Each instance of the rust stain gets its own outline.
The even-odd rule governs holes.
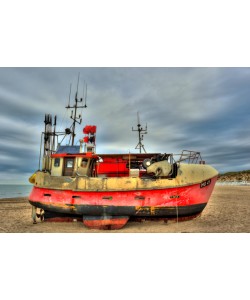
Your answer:
[[[156,207],[152,206],[150,208],[151,215],[155,215],[155,208]]]
[[[141,212],[150,213],[151,210],[150,207],[137,206],[135,207],[136,213],[137,214]]]

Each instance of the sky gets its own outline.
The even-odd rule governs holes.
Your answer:
[[[138,67],[126,68],[122,67],[90,68],[48,68],[35,67],[31,68],[0,68],[0,124],[1,128],[0,137],[0,183],[26,183],[29,176],[38,169],[38,164],[41,133],[44,129],[44,114],[49,113],[58,117],[57,130],[62,131],[71,124],[70,111],[64,108],[68,103],[71,84],[71,105],[73,103],[77,85],[78,74],[80,73],[78,94],[81,98],[83,94],[84,81],[88,85],[87,100],[87,108],[79,111],[82,115],[82,124],[77,126],[76,142],[83,137],[82,129],[86,125],[97,125],[97,153],[116,153],[139,152],[135,148],[138,142],[138,133],[131,130],[137,128],[137,112],[139,112],[140,122],[143,127],[147,126],[147,133],[144,137],[143,143],[147,152],[179,153],[183,150],[192,150],[201,152],[202,158],[220,172],[234,171],[250,169],[249,155],[250,147],[250,121],[249,117],[250,107],[250,68],[180,68],[168,67],[156,68]]]

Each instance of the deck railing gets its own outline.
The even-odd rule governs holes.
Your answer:
[[[203,163],[205,162],[202,159],[200,152],[187,150],[183,150],[178,161],[178,162],[185,161],[190,164]]]

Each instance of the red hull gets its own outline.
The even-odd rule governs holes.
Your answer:
[[[173,188],[157,189],[153,190],[109,191],[83,191],[61,190],[33,187],[29,198],[30,202],[39,202],[50,205],[53,204],[60,206],[69,205],[94,205],[131,206],[184,206],[202,203],[207,203],[214,187],[217,177],[211,179],[211,183],[207,186],[201,188],[200,184],[196,184],[192,185]]]
[[[206,205],[212,193],[217,177],[214,177],[204,183],[172,188],[149,190],[112,191],[85,191],[57,190],[34,187],[29,198],[31,204],[37,207],[41,207],[45,210],[53,212],[92,216],[144,216],[173,218],[180,217],[188,217],[200,213]]]

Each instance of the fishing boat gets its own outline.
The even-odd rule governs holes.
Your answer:
[[[49,221],[81,220],[86,227],[93,229],[120,229],[130,220],[161,219],[166,222],[171,219],[183,220],[195,218],[203,211],[207,204],[214,188],[218,174],[217,170],[203,161],[200,152],[184,150],[179,154],[167,153],[164,148],[164,153],[146,153],[142,140],[146,130],[142,127],[138,118],[139,143],[135,149],[139,149],[139,153],[125,153],[118,154],[96,153],[96,135],[97,129],[95,125],[86,125],[83,129],[84,136],[79,140],[79,145],[74,144],[76,123],[81,124],[82,116],[77,114],[77,109],[86,107],[87,86],[85,94],[79,100],[76,92],[74,105],[67,104],[66,109],[72,109],[71,117],[72,125],[63,132],[56,132],[56,115],[52,126],[52,117],[49,113],[45,115],[45,128],[41,136],[39,168],[28,180],[34,185],[29,197],[29,201],[32,206],[32,214],[33,222],[36,223],[38,217],[42,220]],[[70,144],[64,145],[58,142],[60,136],[70,138]]]

